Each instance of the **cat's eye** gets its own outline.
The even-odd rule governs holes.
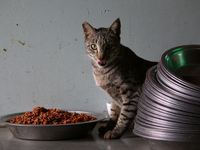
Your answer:
[[[97,50],[97,45],[96,44],[92,44],[91,47],[93,50]]]
[[[107,44],[105,48],[107,50],[114,48],[113,47],[113,45],[111,44]]]

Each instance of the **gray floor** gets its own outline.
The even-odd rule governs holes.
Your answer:
[[[137,150],[150,150],[147,144],[142,138],[138,137],[133,134],[131,129],[125,133],[125,135],[119,139],[113,140],[106,140],[100,135],[99,135],[97,130],[100,125],[105,124],[103,123],[99,123],[94,129],[91,135],[88,136],[84,138],[78,139],[69,140],[55,141],[36,141],[24,140],[18,139],[13,137],[10,131],[6,128],[0,128],[0,150],[63,150],[67,149],[74,150],[130,150],[128,149]]]

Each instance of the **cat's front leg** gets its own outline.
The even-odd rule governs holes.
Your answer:
[[[110,130],[105,133],[104,138],[107,139],[113,139],[120,138],[129,127],[130,125],[133,121],[136,115],[137,108],[136,105],[135,101],[131,100],[133,101],[124,102],[122,107],[121,110],[120,114],[118,118],[117,123],[113,130]]]
[[[114,101],[111,102],[110,114],[110,118],[107,124],[105,125],[107,126],[102,126],[97,130],[101,133],[104,134],[108,131],[111,130],[113,130],[117,123],[118,118],[120,113],[120,108],[116,105]]]

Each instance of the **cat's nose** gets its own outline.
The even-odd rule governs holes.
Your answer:
[[[98,59],[101,61],[105,60],[104,59],[103,55],[99,55],[101,56],[98,56]]]

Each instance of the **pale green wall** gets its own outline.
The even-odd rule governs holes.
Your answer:
[[[1,0],[0,3],[0,115],[16,112],[31,110],[33,107],[40,106],[74,110],[84,110],[102,112],[106,112],[106,103],[110,99],[103,91],[96,87],[91,71],[90,59],[86,56],[81,22],[87,21],[95,27],[108,27],[116,18],[120,17],[122,26],[121,40],[123,44],[131,48],[138,55],[148,60],[159,61],[163,52],[172,47],[187,44],[198,44],[200,39],[200,8],[200,1],[196,0],[99,0]]]

